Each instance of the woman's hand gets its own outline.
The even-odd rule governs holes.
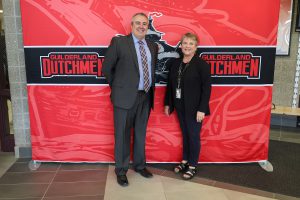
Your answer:
[[[164,106],[164,111],[165,115],[169,116],[170,114],[170,107],[168,106]]]
[[[203,118],[204,120],[205,114],[205,113],[198,111],[197,110],[196,121],[198,122],[202,122]]]

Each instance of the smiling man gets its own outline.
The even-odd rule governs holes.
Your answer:
[[[131,27],[132,33],[126,36],[114,37],[107,51],[103,65],[102,71],[106,78],[111,89],[111,98],[114,109],[114,120],[115,142],[114,154],[115,156],[115,172],[117,176],[117,182],[122,186],[128,186],[128,180],[126,174],[129,168],[130,154],[130,137],[131,129],[134,128],[134,139],[133,162],[133,166],[136,172],[140,173],[144,177],[149,178],[153,176],[146,168],[145,149],[145,139],[148,120],[151,108],[153,108],[155,79],[154,81],[154,72],[157,59],[157,53],[158,49],[156,44],[145,39],[149,24],[148,17],[143,13],[137,13],[132,16]]]

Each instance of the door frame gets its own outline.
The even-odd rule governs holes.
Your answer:
[[[15,144],[14,139],[14,135],[10,133],[9,117],[7,101],[11,99],[8,76],[8,66],[7,62],[6,49],[5,38],[2,34],[0,37],[0,64],[1,62],[0,69],[0,137],[1,151],[8,152],[13,152]]]

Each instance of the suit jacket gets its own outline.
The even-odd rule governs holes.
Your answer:
[[[114,106],[126,109],[130,109],[133,105],[137,96],[139,80],[140,78],[138,63],[136,52],[132,36],[132,34],[126,35],[128,36],[113,37],[110,45],[107,50],[103,64],[102,72],[106,78],[111,88],[111,99]],[[147,40],[146,41],[149,49],[151,53],[151,69],[152,83],[151,87],[149,91],[151,96],[151,107],[153,108],[154,93],[155,79],[155,67],[157,59],[157,53],[158,49],[156,44]]]
[[[191,60],[183,75],[181,79],[182,83],[183,103],[177,100],[175,94],[176,96],[177,79],[179,67],[181,62],[182,62],[182,58],[175,59],[170,67],[169,71],[167,87],[165,98],[165,105],[170,106],[171,113],[174,109],[179,109],[183,107],[186,114],[192,115],[192,117],[196,116],[197,111],[203,112],[207,115],[211,114],[210,113],[209,102],[211,91],[211,83],[210,66],[202,59],[195,55]]]

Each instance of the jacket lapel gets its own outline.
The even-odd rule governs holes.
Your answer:
[[[128,36],[127,34],[127,39],[129,48],[133,59],[135,64],[135,66],[137,70],[137,71],[139,75],[139,70],[137,56],[135,47],[132,36],[130,33]]]
[[[151,72],[152,80],[152,84],[155,84],[154,76],[155,74],[155,66],[154,62],[155,64],[155,58],[156,60],[155,55],[156,57],[155,53],[155,49],[153,48],[155,48],[153,44],[147,40],[146,40],[148,48],[149,48],[151,55]]]

